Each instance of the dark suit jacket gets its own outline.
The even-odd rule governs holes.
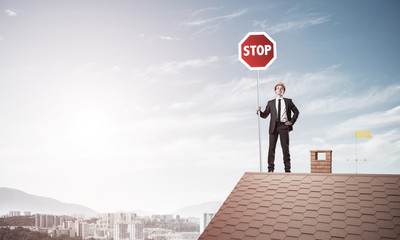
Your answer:
[[[260,117],[265,118],[267,118],[269,114],[271,114],[269,130],[270,135],[274,131],[277,120],[276,99],[272,100],[268,101],[265,111],[260,111]],[[292,99],[287,98],[283,98],[285,103],[286,110],[288,121],[292,122],[292,125],[288,126],[289,131],[293,131],[293,126],[295,123],[299,115],[299,112],[297,108],[293,102]],[[292,118],[292,112],[294,113]]]

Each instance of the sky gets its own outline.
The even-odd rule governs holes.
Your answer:
[[[372,139],[359,138],[357,142],[357,158],[366,160],[358,163],[358,174],[400,174],[400,48],[398,44],[400,37],[400,3],[396,1],[222,1],[218,0],[192,1],[133,1],[119,0],[55,1],[1,0],[0,8],[0,186],[14,188],[36,195],[51,197],[64,202],[82,204],[100,212],[129,211],[136,209],[157,213],[168,213],[182,207],[212,201],[224,201],[244,173],[260,171],[257,116],[257,71],[251,71],[238,60],[238,44],[248,32],[265,32],[277,42],[277,59],[268,69],[260,72],[260,105],[264,108],[267,102],[275,97],[273,89],[276,83],[283,82],[286,86],[285,97],[291,98],[301,113],[290,134],[292,173],[310,173],[310,150],[333,150],[333,173],[355,173],[355,159],[355,131],[370,130]],[[266,171],[269,119],[261,119],[262,171]],[[284,172],[281,149],[278,142],[276,152],[276,172]]]

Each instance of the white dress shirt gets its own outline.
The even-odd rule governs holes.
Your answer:
[[[278,100],[281,99],[281,116],[279,117],[280,121],[284,123],[288,120],[286,112],[286,107],[285,102],[283,98],[282,96],[282,98],[276,97],[276,111],[278,115]]]

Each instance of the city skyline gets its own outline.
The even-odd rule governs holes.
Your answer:
[[[397,46],[400,3],[396,1],[370,1],[361,3],[354,1],[287,1],[283,2],[265,1],[203,1],[199,2],[175,1],[128,2],[124,1],[16,1],[1,1],[0,6],[0,165],[0,187],[16,188],[30,193],[88,206],[99,212],[129,211],[139,209],[162,214],[187,206],[225,199],[245,172],[259,172],[257,119],[256,112],[256,72],[248,70],[238,59],[237,44],[249,32],[266,32],[277,42],[277,59],[267,70],[260,72],[260,92],[261,106],[274,97],[273,87],[278,82],[284,82],[287,90],[284,96],[294,100],[301,114],[291,135],[292,172],[310,172],[310,150],[333,150],[332,173],[355,173],[354,162],[345,162],[355,156],[356,130],[371,131],[371,139],[358,138],[357,157],[368,161],[358,163],[358,174],[398,174],[400,170],[400,73],[399,66],[400,50]],[[261,120],[263,171],[266,167],[268,139],[268,121]],[[283,172],[282,153],[277,147],[276,172]]]

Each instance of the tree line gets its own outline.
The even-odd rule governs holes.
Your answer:
[[[4,227],[6,228],[0,228],[0,240],[53,240],[82,240],[82,238],[80,237],[72,237],[74,238],[65,235],[55,236],[53,237],[45,233],[37,231],[32,231],[28,229],[22,227],[18,227],[14,229],[10,229],[9,227]]]

